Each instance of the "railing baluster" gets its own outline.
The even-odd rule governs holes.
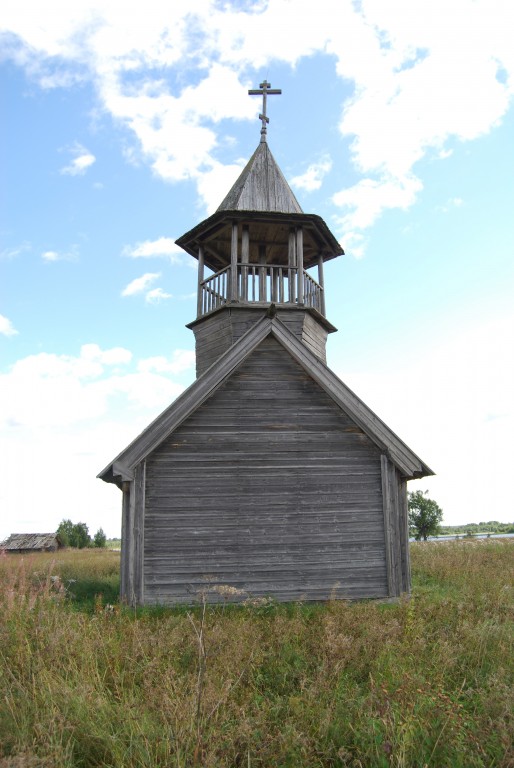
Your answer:
[[[297,267],[289,265],[269,265],[262,263],[252,264],[244,262],[236,265],[237,280],[231,280],[231,265],[201,281],[198,287],[199,293],[198,305],[202,315],[215,310],[224,305],[228,299],[229,285],[236,289],[236,297],[244,303],[260,302],[265,303],[296,303],[296,290],[301,284],[305,306],[313,308],[321,312],[323,305],[323,288],[304,269],[301,273]]]
[[[276,268],[270,267],[271,275],[272,300],[275,304],[278,300],[278,271]]]

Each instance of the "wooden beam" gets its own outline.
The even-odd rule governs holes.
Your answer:
[[[233,221],[232,224],[231,253],[231,267],[230,282],[229,301],[238,301],[237,282],[238,241],[238,225],[237,221]]]
[[[131,532],[130,527],[130,491],[131,483],[125,480],[122,485],[123,498],[122,503],[122,520],[121,543],[120,591],[120,598],[122,602],[128,602],[129,598],[129,576],[128,571],[129,565]]]
[[[134,500],[133,535],[133,579],[132,604],[137,605],[143,603],[144,593],[143,577],[144,573],[143,567],[144,551],[144,518],[146,475],[146,461],[142,461],[135,469],[135,476],[133,484]]]
[[[298,304],[300,305],[304,303],[304,295],[303,252],[303,230],[301,226],[296,229],[296,259],[297,265],[298,287]]]
[[[213,272],[216,272],[221,270],[227,266],[227,257],[222,254],[209,244],[204,242],[203,244],[204,250],[204,263],[206,263]],[[205,258],[209,254],[213,256],[218,265],[217,268],[215,268],[207,263],[208,259]]]
[[[198,282],[197,289],[198,287],[197,300],[197,317],[200,317],[203,313],[203,290],[202,283],[204,279],[204,250],[202,245],[199,245],[198,250]]]
[[[322,315],[325,316],[326,314],[325,300],[324,285],[324,280],[323,257],[321,253],[318,258],[318,281],[320,288],[320,310]]]
[[[113,463],[112,474],[116,477],[120,477],[122,481],[131,481],[133,478],[133,473],[131,469],[127,467],[121,462],[116,461]]]
[[[408,510],[407,481],[399,477],[398,482],[399,516],[400,538],[400,545],[402,558],[401,563],[402,587],[402,592],[410,594],[411,588],[411,574],[410,563],[409,540]]]
[[[289,296],[289,300],[292,304],[296,302],[296,273],[292,268],[296,267],[296,237],[294,228],[291,228],[289,233],[288,252],[288,265],[290,268],[288,272]]]
[[[126,555],[128,559],[127,568],[127,587],[126,598],[129,605],[134,606],[135,604],[134,577],[134,567],[135,563],[134,556],[134,549],[135,545],[134,538],[134,521],[136,505],[136,501],[135,480],[130,482],[129,502],[128,523],[127,527],[129,531],[128,544]]]
[[[266,269],[261,266],[259,269],[259,301],[266,301]],[[259,265],[266,265],[266,245],[259,245]]]
[[[249,264],[250,250],[249,229],[248,225],[243,225],[242,230],[242,239],[241,260],[242,264]],[[242,285],[241,284],[242,301],[248,301],[248,268],[243,267],[241,271],[241,279]]]

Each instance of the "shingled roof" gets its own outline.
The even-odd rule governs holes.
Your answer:
[[[0,548],[10,551],[30,550],[39,551],[51,550],[57,548],[61,543],[57,533],[20,533],[16,534],[11,534],[8,539],[0,544]]]
[[[253,211],[287,213],[303,213],[302,209],[275,160],[267,144],[266,142],[260,143],[235,183],[217,210],[222,211]]]

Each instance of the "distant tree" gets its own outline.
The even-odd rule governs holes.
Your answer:
[[[78,523],[74,524],[71,520],[66,519],[61,521],[57,531],[63,545],[75,548],[84,548],[91,545],[91,539],[89,535],[88,526],[84,523]]]
[[[94,547],[98,548],[102,548],[106,546],[106,542],[107,540],[106,535],[101,527],[100,527],[93,537],[93,541]]]
[[[80,549],[87,547],[91,545],[91,539],[89,533],[88,526],[84,523],[78,523],[74,525],[75,538],[75,542],[74,546]]]
[[[74,525],[71,520],[67,519],[63,519],[59,525],[57,530],[57,534],[59,537],[63,546],[75,546],[72,542],[74,539]]]
[[[417,491],[408,494],[409,520],[409,527],[411,535],[418,541],[422,539],[425,540],[432,535],[437,535],[442,518],[443,512],[436,502],[427,497],[428,492]]]

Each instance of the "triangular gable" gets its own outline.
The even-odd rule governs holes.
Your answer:
[[[390,459],[407,479],[434,474],[431,470],[369,408],[278,319],[266,317],[261,319],[206,371],[164,411],[123,451],[97,476],[103,480],[121,485],[121,481],[133,479],[133,468],[147,456],[219,388],[223,383],[268,335],[272,334],[285,349],[304,369],[308,374]]]

